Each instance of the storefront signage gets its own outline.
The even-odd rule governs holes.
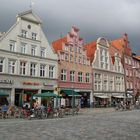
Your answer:
[[[4,80],[0,80],[0,84],[13,84],[13,80],[5,79]]]
[[[40,83],[32,82],[23,82],[23,85],[31,85],[38,86],[39,84]]]
[[[43,83],[44,86],[52,86],[53,87],[55,85],[50,85],[47,83]]]

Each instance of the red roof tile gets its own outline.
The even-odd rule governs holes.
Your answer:
[[[60,39],[59,39],[53,42],[52,41],[52,45],[56,53],[58,50],[62,50],[62,44],[67,42],[67,38],[65,37]]]
[[[87,51],[87,56],[89,57],[90,61],[91,64],[92,62],[93,61],[96,49],[96,41],[94,41],[92,42],[87,44],[83,46]]]

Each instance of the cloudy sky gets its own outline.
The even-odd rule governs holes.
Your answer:
[[[105,37],[110,40],[116,39],[121,37],[125,32],[128,34],[131,46],[134,52],[140,55],[140,0],[31,0],[34,2],[33,9],[36,13],[42,19],[43,23],[43,29],[50,43],[54,40],[58,39],[61,35],[65,35],[70,29],[73,25],[78,27],[80,30],[80,35],[84,38],[85,42],[89,42],[95,40],[99,37]],[[0,0],[0,31],[7,31],[15,22],[17,13],[31,9],[30,8],[30,0]]]

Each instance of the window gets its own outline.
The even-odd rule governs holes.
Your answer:
[[[37,39],[37,34],[36,33],[32,33],[32,39],[35,40]]]
[[[88,73],[86,73],[86,83],[89,83],[90,81],[90,74]]]
[[[10,41],[9,48],[10,46],[10,51],[14,51],[13,52],[15,51],[16,43],[15,41]]]
[[[49,78],[54,78],[54,66],[49,66]]]
[[[94,79],[97,80],[101,80],[101,74],[95,73],[94,75]]]
[[[41,57],[45,57],[45,48],[43,47],[41,47],[41,52],[40,53]]]
[[[73,55],[70,55],[70,62],[74,61],[73,60]]]
[[[61,72],[61,79],[62,81],[66,81],[66,70],[62,69]]]
[[[81,57],[79,57],[78,62],[79,63],[81,63]]]
[[[78,72],[78,82],[82,82],[83,80],[83,73],[82,72]]]
[[[65,51],[68,51],[69,50],[68,46],[65,46]]]
[[[73,50],[73,46],[70,46],[70,52],[74,51]]]
[[[25,38],[27,37],[27,31],[26,30],[22,30],[21,32],[21,36]]]
[[[25,55],[26,51],[26,45],[28,44],[24,43],[21,43],[21,53],[24,53]]]
[[[101,91],[102,90],[101,85],[101,81],[95,81],[94,84],[94,90],[97,91]]]
[[[45,65],[44,64],[40,64],[40,76],[43,77],[45,76]]]
[[[36,54],[36,45],[32,45],[31,48],[31,55],[35,56]]]
[[[126,71],[126,76],[128,76],[128,69],[124,70]]]
[[[26,73],[26,62],[20,62],[20,75],[25,75]]]
[[[31,63],[30,68],[30,74],[31,76],[35,76],[36,74],[36,64],[35,63]]]
[[[68,54],[65,54],[65,60],[68,61]]]
[[[74,71],[70,71],[70,81],[73,82],[75,81],[75,72]]]
[[[3,58],[0,58],[0,72],[3,72],[3,62],[4,62]]]
[[[110,81],[109,86],[110,91],[114,90],[113,89],[113,81]]]
[[[107,80],[104,80],[103,83],[103,87],[104,91],[107,91],[108,89]]]
[[[8,73],[11,74],[15,74],[15,69],[16,61],[12,60],[9,60],[8,65]]]
[[[86,60],[84,56],[83,59],[83,64],[86,64]]]
[[[77,56],[75,56],[74,59],[75,63],[77,63]]]

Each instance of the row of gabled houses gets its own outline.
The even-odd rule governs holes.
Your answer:
[[[124,34],[120,39],[110,41],[102,36],[96,40],[86,44],[84,43],[84,39],[80,37],[78,28],[72,27],[70,32],[69,32],[63,37],[55,41],[50,45],[42,29],[42,22],[38,16],[31,10],[29,11],[23,12],[17,15],[16,23],[6,32],[0,34],[0,94],[5,93],[9,95],[8,99],[10,103],[19,106],[21,98],[25,101],[30,101],[31,93],[35,94],[45,92],[54,92],[60,94],[71,101],[71,96],[70,92],[78,93],[78,98],[82,107],[89,107],[95,105],[99,105],[106,106],[118,100],[125,100],[126,98],[134,101],[139,100],[140,88],[140,57],[137,57],[132,51],[129,45],[128,35]],[[44,98],[41,102],[45,102]],[[1,98],[0,102],[2,102]]]

